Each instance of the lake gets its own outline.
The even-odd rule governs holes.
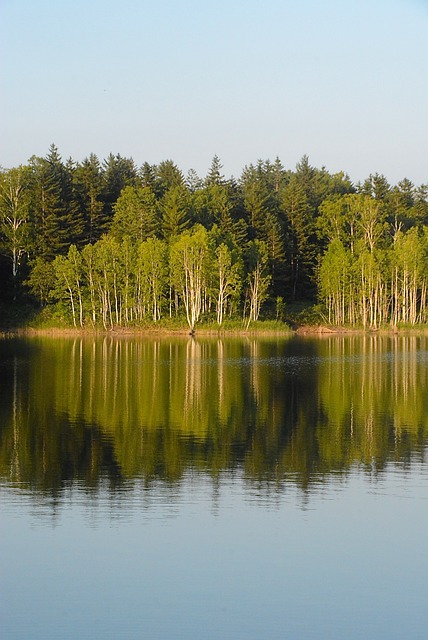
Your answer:
[[[426,639],[428,630],[428,470],[428,337],[413,335],[328,336],[299,338],[119,337],[111,336],[7,338],[0,340],[0,616],[1,640],[94,639],[316,639]]]

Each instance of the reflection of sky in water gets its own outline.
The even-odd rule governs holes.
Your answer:
[[[2,512],[0,562],[2,574],[1,616],[4,640],[53,637],[70,638],[226,638],[324,638],[390,638],[422,639],[428,621],[426,605],[428,560],[423,533],[428,527],[428,477],[426,467],[416,462],[405,471],[392,465],[380,478],[372,478],[355,468],[344,484],[333,477],[318,488],[315,484],[305,503],[291,485],[273,499],[254,485],[249,491],[241,475],[220,477],[217,484],[200,474],[187,476],[179,487],[158,486],[150,495],[136,482],[133,490],[113,496],[101,486],[97,496],[89,497],[82,486],[70,488],[54,511],[47,498],[38,505],[7,490],[0,493]]]

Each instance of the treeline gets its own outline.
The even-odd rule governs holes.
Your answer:
[[[0,255],[2,300],[14,301],[30,294],[43,305],[63,301],[73,325],[111,326],[157,322],[166,317],[186,317],[192,330],[199,320],[211,318],[221,325],[226,317],[242,317],[246,324],[259,318],[262,307],[274,318],[282,319],[285,304],[298,300],[319,301],[319,309],[330,323],[372,326],[391,323],[426,323],[426,277],[428,262],[428,185],[416,187],[407,179],[392,187],[381,174],[372,175],[362,184],[354,185],[345,173],[334,174],[312,167],[304,156],[293,171],[285,169],[280,162],[261,161],[245,167],[239,179],[225,179],[219,159],[215,155],[207,175],[202,179],[192,170],[185,176],[171,160],[138,168],[131,159],[112,154],[102,162],[93,154],[82,162],[64,161],[53,144],[45,158],[34,157],[25,165],[0,172]]]

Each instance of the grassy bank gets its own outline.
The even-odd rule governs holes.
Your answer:
[[[0,302],[0,333],[31,333],[72,334],[111,333],[122,335],[139,333],[189,335],[190,330],[184,316],[162,318],[159,322],[155,323],[149,319],[143,322],[105,328],[101,325],[93,326],[88,320],[83,327],[74,327],[67,308],[59,303],[42,308],[38,308],[24,300],[6,304]],[[427,333],[428,325],[400,325],[395,327],[388,325],[374,329],[361,327],[328,325],[319,306],[299,303],[288,308],[284,320],[278,320],[266,318],[249,324],[241,319],[226,319],[220,327],[214,318],[197,324],[195,331],[198,335],[250,335],[254,334],[291,335],[295,333],[299,335],[324,335],[350,333]]]
[[[149,319],[141,322],[104,328],[103,325],[92,325],[89,321],[85,322],[83,327],[74,327],[67,308],[60,304],[52,305],[42,308],[36,308],[27,303],[16,302],[8,304],[0,304],[0,330],[4,332],[67,332],[77,333],[112,332],[119,334],[134,333],[173,333],[189,335],[190,330],[184,316],[166,317],[155,323]],[[286,321],[266,319],[248,324],[241,319],[226,319],[220,327],[215,320],[211,319],[197,324],[195,331],[199,334],[229,334],[264,332],[290,334],[294,331]]]

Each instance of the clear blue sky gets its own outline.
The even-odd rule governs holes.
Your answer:
[[[355,183],[374,172],[383,173],[394,184],[406,176],[418,185],[428,180],[428,0],[120,0],[0,0],[0,165],[7,168],[26,162],[32,154],[44,156],[53,141],[63,157],[81,161],[92,152],[103,160],[110,152],[132,157],[138,165],[172,158],[185,173],[192,167],[204,177],[215,153],[220,157],[225,175],[238,177],[246,164],[278,157],[291,170],[305,153],[315,167],[325,166],[330,172],[345,170]]]

